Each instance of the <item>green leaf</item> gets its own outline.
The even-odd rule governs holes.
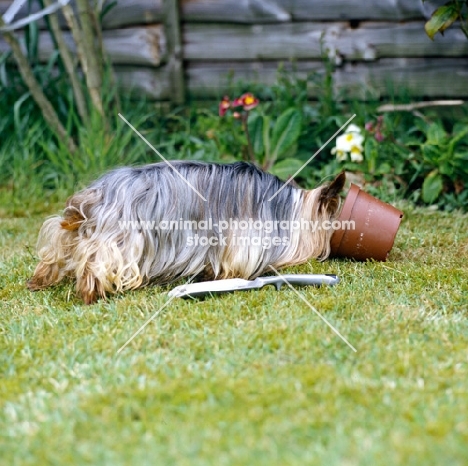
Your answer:
[[[445,131],[441,125],[437,123],[433,123],[428,127],[426,136],[427,138],[427,143],[434,145],[438,145],[442,144],[446,142],[447,135]]]
[[[458,19],[459,13],[457,6],[451,2],[448,4],[440,7],[436,9],[429,21],[425,25],[425,30],[430,39],[433,40],[436,33],[438,32],[442,33],[451,25]]]
[[[9,78],[7,70],[6,63],[7,59],[11,56],[11,51],[3,53],[0,57],[0,90],[3,88],[7,88],[9,84]]]
[[[272,140],[272,156],[274,160],[286,152],[288,148],[292,146],[296,142],[300,135],[302,127],[302,117],[300,112],[292,108],[290,108],[281,114],[276,123],[273,129]]]
[[[36,20],[28,25],[25,36],[28,56],[29,62],[35,63],[39,60],[38,51],[38,47],[39,33],[37,24]]]
[[[44,74],[48,76],[49,78],[51,74],[52,76],[53,68],[57,63],[58,60],[60,56],[60,52],[58,50],[54,50],[51,55],[44,70]]]
[[[422,198],[425,203],[431,204],[438,198],[442,191],[443,187],[443,180],[441,174],[436,170],[434,170],[428,174],[423,183],[422,190]]]
[[[451,154],[453,153],[456,146],[465,139],[468,135],[468,126],[466,126],[466,123],[464,123],[460,125],[456,124],[454,127],[453,131],[453,135],[449,142],[448,149]]]
[[[20,112],[22,104],[29,98],[31,94],[30,92],[26,92],[14,103],[13,108],[13,112],[15,129],[20,135],[24,130],[21,118],[21,112]]]
[[[289,158],[299,158],[297,157],[298,147],[298,143],[296,142],[285,151],[277,160],[277,161]],[[304,159],[303,164],[305,161]],[[305,159],[308,160],[308,159],[309,158]]]
[[[270,128],[271,118],[267,116],[264,116],[263,125],[263,141],[265,156],[265,160],[269,160],[271,155],[271,133]]]
[[[389,163],[385,162],[382,162],[377,168],[376,172],[379,174],[388,174],[392,172],[392,167]]]
[[[368,162],[368,169],[369,173],[374,173],[376,169],[377,161],[379,153],[378,152],[379,147],[377,141],[371,137],[367,137],[364,146],[364,150],[365,158]]]
[[[275,175],[280,179],[285,180],[289,177],[295,174],[302,166],[303,162],[295,158],[288,158],[282,160],[274,165],[270,170],[271,173]]]
[[[441,151],[438,146],[433,145],[429,144],[425,144],[421,147],[421,151],[423,156],[424,161],[433,166],[437,166],[441,157]]]
[[[113,1],[109,3],[106,3],[103,7],[99,16],[99,21],[102,23],[104,17],[117,5],[117,1]]]
[[[441,174],[443,175],[452,176],[454,171],[452,164],[450,161],[441,161],[438,168]]]
[[[264,153],[263,135],[264,119],[263,115],[250,115],[248,122],[248,129],[250,138],[253,148],[254,153],[257,155],[263,155]]]

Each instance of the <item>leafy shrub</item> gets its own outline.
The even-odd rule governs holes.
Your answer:
[[[255,161],[284,180],[297,171],[353,114],[357,115],[352,123],[358,127],[363,138],[360,157],[340,157],[332,152],[336,142],[330,142],[295,179],[302,187],[311,187],[343,170],[355,174],[372,194],[390,202],[402,196],[414,202],[446,209],[468,209],[468,111],[461,106],[456,113],[442,115],[428,109],[425,113],[395,112],[382,115],[377,112],[378,102],[356,102],[333,98],[331,74],[299,77],[294,73],[280,70],[277,81],[273,86],[261,88],[259,104],[250,110],[246,125],[232,114],[220,118],[218,103],[200,103],[178,107],[160,106],[127,98],[122,101],[122,113],[166,158],[230,162],[237,160],[250,160],[247,128]],[[9,82],[1,89],[11,111],[0,114],[1,143],[0,150],[0,194],[3,200],[7,192],[13,206],[46,196],[58,189],[68,193],[108,169],[118,165],[147,163],[160,160],[116,114],[110,118],[111,131],[104,131],[100,119],[91,118],[87,125],[77,125],[72,113],[68,115],[69,125],[74,125],[80,141],[80,152],[71,159],[66,150],[56,143],[15,74],[5,66],[0,75]],[[66,99],[68,94],[60,86],[60,80],[50,79],[51,98]],[[307,101],[307,88],[316,85],[323,90],[318,102]],[[246,83],[240,92],[250,91]],[[258,88],[250,86],[251,90],[257,92]]]

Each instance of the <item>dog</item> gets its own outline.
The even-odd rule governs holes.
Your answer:
[[[313,258],[323,260],[329,256],[332,229],[293,229],[290,224],[300,221],[321,222],[334,220],[340,203],[340,194],[346,177],[342,172],[330,183],[311,190],[305,190],[292,186],[246,162],[222,164],[186,161],[173,161],[169,164],[161,162],[140,167],[124,167],[113,170],[69,198],[62,216],[55,216],[46,220],[40,230],[37,248],[40,261],[27,285],[32,292],[56,284],[66,277],[76,279],[76,291],[87,305],[109,294],[135,289],[150,284],[167,284],[183,277],[193,276],[203,280],[234,278],[252,279],[269,270],[303,263]],[[182,228],[188,221],[191,228]]]

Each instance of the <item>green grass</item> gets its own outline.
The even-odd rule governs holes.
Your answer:
[[[405,217],[388,263],[358,263],[342,260],[310,263],[287,271],[337,273],[343,281],[335,288],[303,288],[299,291],[358,349],[356,354],[288,289],[277,292],[271,287],[260,291],[222,295],[199,302],[176,300],[117,357],[117,349],[167,300],[165,288],[146,288],[86,307],[75,296],[72,282],[34,295],[23,286],[35,266],[33,247],[42,218],[3,219],[0,226],[0,465],[76,464],[133,465],[434,465],[463,465],[468,457],[468,324],[467,216],[405,207]]]

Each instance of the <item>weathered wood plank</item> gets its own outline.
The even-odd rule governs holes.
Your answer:
[[[428,18],[437,5],[443,4],[443,0],[429,0],[423,4],[421,0],[183,0],[183,20],[188,21],[213,22],[263,23],[284,22],[292,19],[297,21],[344,20],[402,20]]]
[[[165,59],[166,51],[166,43],[162,25],[154,25],[152,26],[128,29],[104,31],[103,36],[103,40],[105,48],[113,64],[157,66]],[[39,48],[39,60],[44,63],[49,59],[55,48],[49,33],[42,30],[39,34],[38,50]],[[75,52],[75,45],[70,32],[65,32],[64,37],[67,44],[72,51]],[[9,46],[0,35],[0,53],[8,51]]]
[[[347,64],[334,73],[335,92],[339,95],[340,91],[344,89],[348,91],[348,96],[353,98],[392,97],[403,90],[408,91],[412,96],[419,97],[425,96],[433,98],[468,98],[468,58],[460,59],[423,59],[419,58],[393,59],[388,58],[372,63]],[[279,62],[234,63],[189,63],[186,73],[189,96],[197,98],[220,98],[232,90],[232,83],[241,80],[269,85],[275,82]],[[122,80],[124,89],[132,89],[136,92],[157,100],[170,98],[170,74],[166,67],[150,69],[116,67],[117,76]],[[299,62],[294,65],[299,75],[304,77],[311,72],[324,72],[323,63],[315,61]],[[309,94],[311,98],[317,97],[319,90],[316,86],[310,85]],[[392,87],[397,90],[392,93]]]
[[[188,60],[249,60],[318,59],[323,56],[323,52],[328,51],[328,55],[346,60],[373,60],[383,57],[468,56],[468,40],[458,28],[448,29],[443,36],[437,35],[434,41],[429,40],[424,30],[424,21],[406,23],[370,22],[361,24],[360,28],[352,29],[347,22],[333,23],[295,23],[259,25],[231,25],[187,24],[184,28],[184,57]]]
[[[335,85],[337,89],[346,88],[355,97],[365,99],[372,95],[376,97],[392,95],[398,95],[402,91],[408,91],[410,95],[419,96],[451,98],[453,97],[464,98],[468,97],[468,58],[458,59],[448,58],[444,59],[436,58],[399,58],[395,59],[383,59],[378,62],[365,64],[361,63],[352,64],[348,63],[335,74]]]
[[[405,57],[468,57],[468,42],[462,31],[458,28],[452,28],[446,31],[443,36],[439,34],[431,41],[426,34],[424,28],[424,21],[403,23],[386,23],[382,22],[362,23],[362,27],[354,29],[347,27],[341,30],[336,38],[328,39],[331,48],[336,44],[336,52],[346,60],[373,60],[378,58]]]
[[[336,55],[343,60],[372,60],[391,57],[422,57],[427,56],[464,57],[468,56],[468,42],[462,32],[457,29],[446,30],[444,37],[438,34],[433,42],[425,34],[422,21],[401,24],[389,23],[363,23],[359,29],[350,29],[346,23],[309,23],[247,26],[239,25],[220,26],[216,25],[187,25],[184,29],[184,58],[189,61],[231,60],[263,60],[320,59],[322,56],[321,45],[332,57]],[[104,31],[104,42],[113,63],[132,65],[159,65],[166,55],[166,37],[160,25],[128,29]],[[40,32],[39,46],[40,60],[47,61],[54,49],[53,44],[47,32]],[[0,36],[0,53],[10,49]],[[74,49],[74,45],[70,35],[65,33],[67,44]]]
[[[185,99],[185,88],[183,62],[183,51],[181,27],[180,21],[179,0],[163,0],[164,21],[164,25],[166,33],[168,55],[168,67],[171,73],[172,94],[172,102],[179,104],[183,103]]]
[[[247,83],[258,83],[267,85],[271,85],[275,83],[280,62],[221,62],[215,63],[193,62],[188,62],[186,70],[189,93],[193,96],[198,97],[213,97],[220,98],[226,94],[234,85],[240,81]],[[313,62],[299,62],[295,64],[297,70],[300,76],[304,76],[311,71],[324,72],[324,66],[322,62],[317,61]],[[283,64],[287,69],[291,67],[289,63]],[[315,94],[311,90],[311,98]]]
[[[171,100],[171,73],[168,67],[164,66],[157,68],[128,67],[116,66],[114,69],[117,80],[122,90],[138,97],[145,97],[154,100]]]
[[[468,97],[468,58],[461,59],[419,58],[393,59],[389,58],[372,63],[347,64],[334,72],[335,90],[349,89],[351,97],[365,98],[367,92],[375,97],[387,96],[389,91],[388,85],[392,82],[395,89],[404,89],[414,96],[445,97]],[[229,82],[239,80],[262,83],[268,85],[275,82],[278,62],[260,62],[200,63],[194,62],[187,65],[188,88],[191,95],[202,97],[219,97],[225,94],[229,89]],[[294,65],[301,77],[313,71],[324,72],[323,63],[315,62],[298,62]],[[317,97],[319,89],[312,85],[309,90],[310,97]]]
[[[429,0],[425,2],[418,0],[289,0],[291,7],[291,13],[294,19],[315,21],[322,20],[380,20],[385,21],[394,20],[398,21],[416,19],[428,18],[436,8],[446,2],[442,0]]]
[[[197,21],[202,22],[255,23],[275,23],[289,21],[292,19],[290,11],[292,3],[291,0],[217,0],[182,0],[183,20],[189,22]]]
[[[117,2],[108,13],[104,16],[103,23],[103,29],[113,29],[133,25],[144,24],[161,23],[163,19],[163,13],[162,0],[117,0]],[[106,0],[105,4],[109,4],[113,0]]]
[[[420,0],[182,0],[182,20],[186,22],[204,22],[243,23],[250,24],[287,22],[291,20],[302,21],[375,20],[387,21],[394,20],[400,21],[404,20],[428,18],[437,5],[443,4],[444,0],[430,0],[424,3]],[[118,0],[114,7],[105,15],[103,23],[105,29],[119,28],[124,26],[157,23],[163,20],[162,0]],[[0,14],[4,13],[10,4],[11,0],[0,0]],[[27,9],[26,4],[18,13],[17,18],[25,17]],[[33,4],[33,10],[37,10],[37,6]],[[43,21],[39,24],[44,27]],[[113,0],[105,0],[109,3]]]
[[[139,25],[161,23],[163,18],[162,7],[162,0],[118,0],[105,15],[103,21],[103,29],[114,29],[131,25]],[[26,1],[15,17],[16,20],[27,16],[28,6]],[[2,16],[11,4],[11,0],[0,0],[0,13]],[[38,2],[34,2],[31,6],[31,13],[40,10]],[[59,22],[65,29],[66,25],[65,19],[59,11]],[[45,29],[45,21],[42,19],[37,22],[41,29]],[[76,12],[75,1],[71,0],[70,4]],[[106,0],[105,5],[111,4],[115,0]]]

